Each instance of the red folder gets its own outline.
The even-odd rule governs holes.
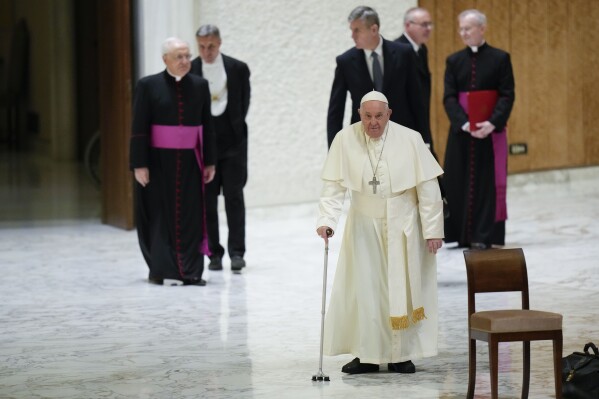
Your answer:
[[[466,104],[463,105],[469,117],[470,131],[474,131],[477,130],[476,123],[487,121],[491,116],[497,101],[498,95],[497,91],[493,90],[483,90],[479,91],[472,91],[464,93],[466,97],[465,100]]]

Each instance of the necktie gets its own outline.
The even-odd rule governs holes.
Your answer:
[[[373,65],[373,77],[374,89],[377,91],[382,92],[383,84],[383,77],[382,72],[377,53],[373,51],[372,53]]]

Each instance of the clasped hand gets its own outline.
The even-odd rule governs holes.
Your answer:
[[[469,123],[465,124],[463,130],[469,133],[472,137],[480,139],[484,139],[495,130],[495,126],[488,121],[476,123],[477,130],[471,132],[470,130]]]

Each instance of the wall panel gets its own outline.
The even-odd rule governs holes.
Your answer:
[[[133,211],[133,191],[132,174],[129,170],[129,143],[131,127],[132,71],[131,9],[129,1],[115,0],[104,0],[98,4],[99,49],[99,75],[101,84],[99,93],[101,146],[102,206],[102,222],[113,226],[129,229],[134,228]]]
[[[572,165],[585,165],[585,156],[580,156],[580,154],[585,154],[585,132],[583,124],[584,120],[583,108],[584,100],[584,82],[585,58],[582,56],[587,49],[586,32],[588,31],[581,19],[585,14],[585,7],[588,0],[574,0],[569,2],[569,8],[567,24],[567,39],[568,49],[563,61],[567,66],[567,92],[568,134],[566,140],[562,145],[567,145],[569,150],[568,155],[567,164]]]
[[[418,3],[431,11],[435,26],[429,46],[431,72],[433,73],[433,89],[431,111],[431,123],[437,153],[443,162],[449,122],[442,105],[444,69],[447,56],[464,47],[458,33],[457,15],[467,8],[477,8],[484,12],[488,19],[486,39],[493,46],[506,50],[511,54],[516,84],[516,101],[508,126],[508,143],[527,143],[528,155],[510,155],[508,167],[510,172],[519,172],[599,164],[599,95],[599,23],[599,2],[592,0],[575,0],[566,2],[557,0],[427,0]]]
[[[516,86],[516,102],[508,125],[509,131],[509,141],[513,143],[520,143],[527,142],[530,135],[529,124],[530,126],[530,108],[534,106],[534,102],[530,88],[531,88],[530,76],[532,72],[531,63],[531,58],[529,50],[532,45],[532,36],[529,29],[522,29],[521,26],[528,26],[529,22],[529,9],[528,2],[520,1],[512,1],[510,10],[511,20],[510,37],[515,39],[511,39],[511,56]],[[526,170],[530,169],[530,157],[526,156],[514,156],[509,159],[509,164],[510,170]]]
[[[546,167],[561,166],[568,166],[568,153],[570,149],[564,144],[568,142],[568,93],[567,88],[568,80],[567,59],[569,38],[567,34],[567,11],[568,3],[560,0],[548,0],[547,17],[547,81],[545,86],[547,91],[546,116],[548,129],[551,129],[552,140],[544,140],[542,148],[546,149],[544,158]]]
[[[586,34],[582,41],[585,45],[585,50],[574,56],[584,58],[584,68],[581,72],[584,77],[583,108],[584,126],[584,138],[585,146],[584,148],[585,164],[599,164],[599,88],[599,23],[599,1],[587,0],[585,8],[581,14],[577,15],[580,19],[583,28]]]
[[[528,127],[529,134],[527,139],[530,159],[530,166],[540,168],[548,168],[551,161],[543,149],[543,144],[547,142],[547,137],[549,130],[548,117],[547,113],[551,91],[548,69],[549,58],[547,52],[547,0],[529,0],[529,10],[534,10],[534,17],[529,18],[528,29],[530,33],[531,44],[529,48],[529,55],[532,69],[527,78],[530,84],[531,104],[529,111],[531,122]]]

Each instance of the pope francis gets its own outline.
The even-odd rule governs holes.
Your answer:
[[[437,179],[443,172],[417,132],[390,121],[391,110],[383,93],[372,91],[362,98],[359,113],[361,121],[346,127],[337,134],[331,146],[322,171],[323,187],[320,199],[317,234],[328,242],[327,229],[335,230],[342,212],[344,199],[347,191],[351,202],[346,222],[328,310],[325,321],[324,352],[328,355],[351,354],[356,358],[344,366],[341,371],[351,374],[375,372],[386,362],[390,372],[415,373],[415,366],[411,360],[437,355],[437,303],[436,252],[442,246],[443,230],[443,206]]]

